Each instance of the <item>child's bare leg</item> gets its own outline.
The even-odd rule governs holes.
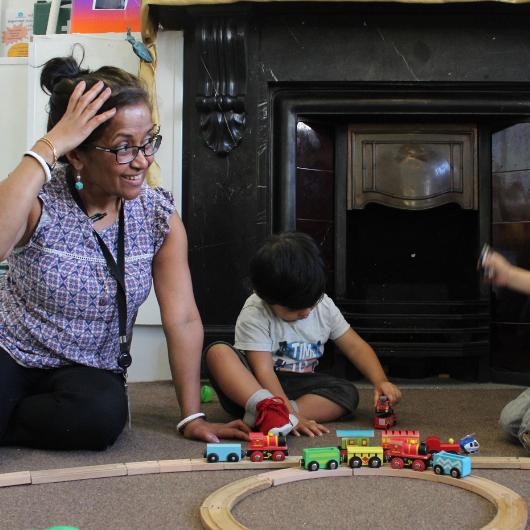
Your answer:
[[[250,397],[262,388],[252,373],[241,361],[233,350],[225,344],[214,344],[208,350],[206,354],[206,362],[210,373],[222,391],[228,398],[242,407],[244,407]]]
[[[296,400],[300,414],[305,417],[316,421],[317,422],[325,422],[337,420],[343,416],[348,412],[345,408],[334,402],[322,396],[314,394],[305,394]]]

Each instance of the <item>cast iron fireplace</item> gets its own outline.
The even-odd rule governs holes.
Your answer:
[[[476,270],[477,259],[482,243],[489,240],[491,219],[491,132],[506,123],[508,109],[516,110],[515,93],[499,98],[499,87],[492,84],[380,84],[374,85],[353,84],[349,86],[271,86],[274,108],[273,123],[279,137],[273,149],[275,219],[278,230],[298,229],[311,233],[321,244],[328,268],[330,292],[352,326],[373,345],[380,357],[416,360],[437,359],[443,372],[444,359],[457,357],[474,362],[475,372],[469,376],[484,379],[488,378],[490,319],[489,295]],[[333,146],[326,172],[318,182],[305,165],[306,160],[319,155],[300,149],[300,137],[313,123]]]
[[[528,385],[528,348],[530,344],[530,313],[524,310],[525,301],[491,289],[480,282],[474,266],[483,242],[491,242],[523,267],[530,267],[526,250],[530,229],[530,190],[530,129],[504,129],[530,120],[528,4],[465,2],[438,4],[390,2],[239,2],[229,6],[191,2],[149,3],[154,28],[184,30],[183,181],[183,217],[188,236],[195,295],[204,325],[206,342],[219,339],[233,340],[234,323],[248,292],[248,263],[256,248],[274,231],[298,229],[311,233],[321,243],[328,264],[330,292],[357,330],[370,340],[386,364],[417,366],[427,359],[442,359],[438,371],[451,373],[468,364],[462,375]],[[379,182],[350,197],[355,201],[348,207],[348,131],[350,126],[405,127],[413,124],[471,126],[475,132],[475,183],[472,193],[458,199],[459,185],[444,195],[449,200],[412,208],[375,199],[372,192],[409,197],[391,186],[378,190]],[[331,148],[324,167],[320,167],[322,148],[309,155],[315,166],[297,163],[297,126],[319,129]],[[502,138],[493,144],[501,154],[492,166],[492,136]],[[417,172],[415,194],[423,186]]]

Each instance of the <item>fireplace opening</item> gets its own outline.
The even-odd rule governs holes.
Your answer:
[[[339,119],[319,119],[299,119],[296,130],[296,178],[293,183],[295,222],[294,228],[311,234],[321,246],[328,270],[328,291],[354,329],[373,346],[391,376],[425,377],[443,372],[470,379],[485,378],[489,341],[490,312],[489,303],[482,295],[476,264],[481,239],[476,140],[476,129],[460,125],[424,124],[419,128],[408,123],[385,125],[350,125]],[[404,151],[403,143],[407,152],[422,153],[420,164],[415,160],[400,168],[388,162]],[[339,356],[334,356],[335,371],[349,377],[359,377]],[[389,128],[398,134],[391,141],[387,135]],[[433,153],[433,162],[424,159],[425,153]],[[359,141],[351,131],[361,132]]]
[[[344,297],[351,300],[380,301],[406,301],[410,302],[478,299],[480,295],[476,267],[476,243],[478,239],[478,212],[466,210],[457,205],[450,204],[430,209],[417,211],[403,210],[376,204],[370,204],[361,210],[349,210],[346,215],[346,277]]]

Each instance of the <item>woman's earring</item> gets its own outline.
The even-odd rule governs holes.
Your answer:
[[[84,188],[84,185],[81,179],[81,175],[77,174],[75,178],[75,182],[76,180],[74,187],[75,185],[76,190],[80,191],[81,190]]]

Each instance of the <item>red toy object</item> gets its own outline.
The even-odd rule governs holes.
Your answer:
[[[425,454],[429,453],[431,454],[436,453],[441,451],[445,451],[450,453],[459,454],[462,452],[459,443],[455,443],[451,438],[446,442],[441,441],[440,437],[434,436],[428,436],[425,441],[420,444],[419,451],[421,454]]]
[[[401,469],[405,467],[411,468],[416,471],[424,471],[431,463],[431,455],[412,455],[395,451],[389,451],[385,453],[385,457],[389,459],[390,464],[393,469]]]
[[[384,395],[380,395],[375,410],[374,427],[377,429],[387,429],[395,425],[397,420],[396,416],[391,405],[388,397]]]
[[[420,443],[420,435],[418,430],[383,430],[381,436],[381,444],[385,452],[392,450],[392,451],[401,452],[412,455],[420,453],[419,449]]]
[[[288,447],[286,441],[286,437],[282,435],[267,435],[259,432],[249,434],[249,447],[247,450],[247,455],[252,462],[260,462],[264,460],[283,461],[288,454]]]
[[[420,438],[419,431],[407,430],[384,430],[382,433],[381,444],[384,451],[384,458],[385,462],[390,462],[391,467],[395,469],[400,469],[407,467],[417,471],[423,471],[430,465],[432,456],[430,453],[423,453],[420,449]]]

